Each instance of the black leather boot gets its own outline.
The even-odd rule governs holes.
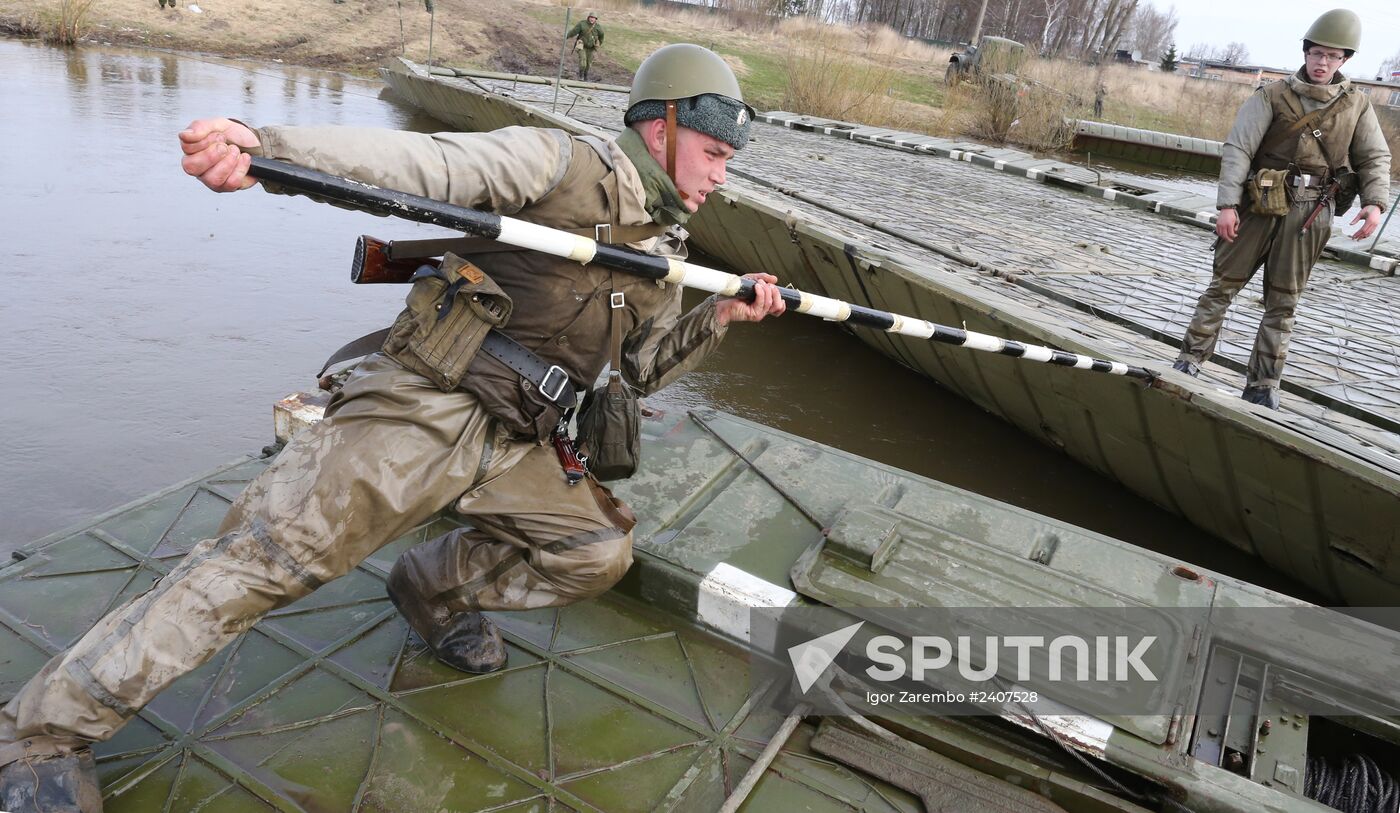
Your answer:
[[[1199,377],[1200,371],[1199,365],[1191,361],[1182,359],[1177,361],[1173,365],[1173,369],[1184,373],[1193,377]]]
[[[1280,410],[1280,394],[1277,388],[1265,386],[1246,386],[1241,395],[1242,399],[1251,403],[1261,405],[1273,410]]]
[[[507,662],[507,651],[501,635],[495,624],[480,612],[471,611],[452,613],[417,594],[401,564],[396,563],[386,583],[386,590],[391,600],[410,625],[427,644],[437,658],[455,669],[474,674],[485,674],[503,669]]]

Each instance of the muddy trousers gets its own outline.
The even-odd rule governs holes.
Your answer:
[[[586,79],[593,59],[595,49],[586,47],[580,47],[577,49],[578,57],[578,77],[581,79]]]
[[[351,570],[367,556],[451,504],[475,526],[411,549],[399,559],[416,593],[451,610],[511,610],[558,606],[603,593],[620,579],[631,563],[631,512],[593,480],[568,487],[552,448],[512,439],[464,392],[445,393],[392,361],[376,354],[364,362],[333,401],[323,422],[298,434],[232,506],[216,539],[203,540],[154,588],[107,615],[66,652],[56,656],[0,711],[0,744],[36,737],[69,749],[107,739],[172,681],[204,663],[271,610],[282,607]]]
[[[1221,241],[1216,249],[1212,281],[1199,299],[1193,319],[1187,329],[1178,359],[1200,364],[1212,355],[1228,306],[1263,264],[1264,315],[1260,323],[1247,368],[1247,385],[1277,388],[1282,378],[1299,298],[1329,237],[1332,221],[1330,209],[1320,213],[1307,234],[1301,234],[1301,228],[1317,202],[1313,200],[1296,202],[1285,217],[1272,217],[1241,210],[1238,234],[1233,244]]]

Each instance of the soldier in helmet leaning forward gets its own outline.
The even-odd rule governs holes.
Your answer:
[[[597,23],[598,18],[595,13],[589,12],[585,21],[578,22],[566,35],[566,39],[575,38],[575,48],[578,53],[578,79],[587,81],[589,72],[594,56],[594,51],[602,48],[604,37],[604,31],[601,25]]]
[[[1338,71],[1359,46],[1361,22],[1355,13],[1338,8],[1317,18],[1302,41],[1305,64],[1292,77],[1260,87],[1242,106],[1223,148],[1217,196],[1217,240],[1212,281],[1200,297],[1174,368],[1194,376],[1213,351],[1228,305],[1263,264],[1264,310],[1248,365],[1247,382],[1242,394],[1244,400],[1278,410],[1280,384],[1299,297],[1331,233],[1334,206],[1344,212],[1358,190],[1363,207],[1351,223],[1365,222],[1352,236],[1359,241],[1376,232],[1389,197],[1390,152],[1367,96]],[[1317,209],[1312,227],[1303,228]]]
[[[386,587],[397,608],[442,661],[468,672],[490,672],[505,666],[506,651],[495,625],[479,612],[559,606],[597,595],[614,585],[631,564],[632,512],[591,477],[571,487],[548,440],[580,386],[592,384],[609,359],[614,308],[621,308],[622,373],[643,392],[655,391],[698,364],[720,341],[730,322],[759,320],[785,310],[773,277],[760,273],[753,303],[713,297],[682,315],[680,288],[530,252],[506,251],[443,260],[447,275],[494,282],[514,304],[502,333],[523,347],[529,369],[567,372],[566,388],[520,373],[481,351],[455,377],[412,340],[419,325],[458,325],[435,317],[435,303],[412,295],[381,350],[365,359],[333,398],[322,423],[298,435],[231,507],[216,538],[205,540],[151,590],[110,613],[66,652],[56,656],[0,711],[0,810],[90,811],[101,809],[90,744],[108,739],[170,682],[201,665],[270,610],[287,605],[349,571],[368,555],[450,505],[472,524],[403,553],[393,568]],[[513,127],[482,134],[425,134],[332,127],[248,127],[228,119],[201,119],[179,134],[185,171],[216,191],[246,190],[251,154],[280,159],[465,206],[487,208],[547,226],[593,232],[656,254],[684,257],[682,225],[725,178],[727,160],[747,143],[752,116],[733,74],[717,55],[697,45],[661,47],[638,68],[622,135],[612,141],[573,137],[560,130]]]

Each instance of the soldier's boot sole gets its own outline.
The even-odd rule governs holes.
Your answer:
[[[102,813],[102,799],[92,752],[87,748],[71,753],[20,758],[0,767],[0,809],[9,813]]]
[[[414,590],[402,565],[396,562],[385,585],[388,596],[412,629],[420,636],[440,661],[456,669],[473,674],[486,674],[506,668],[508,654],[502,637],[494,622],[479,612],[471,611],[454,613],[434,604]]]

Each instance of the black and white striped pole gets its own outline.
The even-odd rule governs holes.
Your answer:
[[[265,182],[376,213],[455,229],[476,237],[486,238],[586,264],[595,263],[635,275],[750,301],[754,282],[736,275],[673,259],[649,254],[521,220],[449,204],[421,196],[390,190],[278,161],[254,157],[248,174]],[[897,334],[1029,360],[1147,380],[1158,377],[1146,369],[955,328],[787,288],[778,289],[789,310]]]

